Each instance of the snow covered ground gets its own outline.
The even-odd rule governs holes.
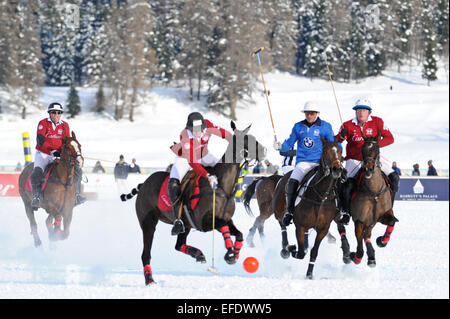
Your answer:
[[[339,240],[335,245],[323,240],[314,272],[314,280],[305,279],[309,253],[303,261],[291,258],[285,260],[280,257],[281,238],[279,226],[273,217],[266,221],[266,240],[262,244],[257,234],[255,238],[256,248],[243,247],[240,258],[236,265],[227,265],[223,259],[225,252],[224,244],[220,234],[215,232],[215,265],[220,271],[219,276],[207,272],[207,267],[211,265],[211,247],[212,233],[192,232],[188,239],[188,244],[200,248],[208,259],[206,264],[198,264],[190,257],[174,250],[176,238],[170,235],[170,225],[158,223],[152,253],[152,265],[154,277],[159,284],[145,287],[140,258],[142,246],[140,229],[134,211],[134,200],[124,203],[114,200],[91,201],[75,209],[70,238],[50,248],[44,223],[47,214],[41,210],[37,215],[39,231],[43,244],[42,248],[35,249],[27,220],[20,198],[0,198],[0,281],[0,298],[162,298],[225,298],[251,299],[270,298],[320,299],[327,298],[382,298],[392,299],[415,298],[449,298],[449,225],[448,202],[397,202],[395,212],[399,220],[388,246],[382,249],[375,246],[377,263],[376,268],[368,268],[366,254],[361,265],[343,264]],[[243,205],[239,204],[235,216],[235,224],[246,235],[254,220],[245,213]],[[241,262],[248,256],[255,256],[260,262],[260,269],[254,274],[245,273]],[[346,232],[353,252],[356,246],[353,226],[349,225]],[[385,227],[377,224],[373,233],[373,240],[384,233]],[[290,242],[295,242],[294,227],[289,228]],[[330,230],[334,236],[339,237],[336,228],[333,224]],[[252,210],[257,211],[256,203],[252,200]],[[316,236],[312,231],[311,240]]]
[[[383,249],[376,247],[377,268],[371,269],[366,264],[366,255],[361,265],[343,265],[339,244],[322,243],[314,272],[314,280],[305,279],[309,254],[302,261],[294,259],[283,260],[279,254],[281,243],[279,226],[272,217],[266,224],[266,240],[263,245],[256,235],[256,248],[243,247],[240,259],[236,265],[227,265],[223,259],[225,251],[220,233],[215,232],[215,264],[221,275],[213,275],[205,270],[211,263],[211,233],[192,232],[187,243],[203,250],[208,264],[198,264],[191,258],[174,250],[176,237],[170,236],[170,225],[158,224],[152,252],[152,268],[157,285],[145,287],[140,258],[142,246],[141,233],[134,210],[134,200],[124,203],[109,194],[116,194],[116,188],[103,187],[98,201],[90,201],[75,209],[70,238],[50,248],[44,223],[46,215],[42,210],[37,213],[38,226],[43,244],[43,248],[35,249],[21,199],[0,197],[0,298],[275,298],[309,299],[314,298],[384,298],[393,299],[416,298],[449,298],[449,202],[396,202],[395,213],[399,220],[388,246]],[[353,118],[352,104],[359,95],[367,95],[372,101],[375,115],[381,116],[394,134],[396,144],[382,149],[382,156],[398,163],[400,168],[411,168],[416,161],[423,169],[430,158],[438,169],[449,169],[449,87],[443,71],[438,75],[440,79],[428,87],[417,69],[407,70],[401,74],[387,70],[383,76],[356,84],[334,83],[343,119]],[[189,102],[186,89],[156,88],[137,109],[135,122],[112,120],[110,114],[97,115],[88,112],[94,102],[95,89],[79,89],[84,113],[68,121],[80,140],[84,156],[117,161],[120,153],[129,161],[134,156],[141,166],[166,167],[174,159],[169,147],[177,139],[190,111],[200,110],[216,124],[229,128],[229,119],[208,111],[204,106],[205,100]],[[266,74],[275,126],[279,141],[289,136],[293,124],[304,117],[300,111],[307,100],[316,99],[322,106],[321,118],[331,122],[336,133],[340,122],[330,83],[323,80],[310,80],[282,73]],[[45,110],[30,110],[27,120],[21,120],[19,114],[6,103],[7,95],[0,91],[3,112],[0,121],[0,165],[14,165],[20,160],[23,164],[22,131],[29,131],[34,150],[36,123],[45,116]],[[264,94],[260,91],[255,93],[255,103],[245,108],[239,105],[237,127],[243,128],[252,123],[251,132],[269,149],[268,158],[278,165],[281,159],[272,148],[273,135]],[[68,88],[44,88],[41,100],[43,106],[54,100],[65,102]],[[238,203],[234,221],[246,237],[253,220]],[[254,275],[243,271],[242,262],[248,255],[259,259],[260,269]],[[352,250],[356,250],[353,226],[349,224],[347,232]],[[376,225],[372,239],[384,234],[384,226]],[[290,241],[294,243],[294,230],[292,226],[288,229]],[[334,236],[339,237],[334,224],[331,229]],[[256,202],[252,201],[253,212],[257,212]],[[86,165],[92,166],[95,161],[86,161]]]

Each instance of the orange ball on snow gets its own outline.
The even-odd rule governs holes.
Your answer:
[[[259,264],[258,260],[254,257],[248,257],[244,260],[243,265],[244,268],[247,272],[252,273],[253,273],[257,271],[259,266]]]

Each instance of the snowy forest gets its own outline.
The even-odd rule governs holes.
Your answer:
[[[421,65],[424,79],[432,86],[438,66],[448,70],[449,42],[449,0],[360,0],[261,0],[243,1],[221,0],[102,0],[90,1],[34,0],[12,1],[0,0],[0,89],[11,93],[18,110],[25,119],[27,107],[37,102],[42,86],[72,86],[71,93],[78,86],[98,88],[96,112],[101,112],[108,106],[114,108],[114,118],[133,120],[134,110],[139,103],[139,92],[149,90],[156,86],[188,87],[191,100],[205,98],[206,106],[235,119],[238,101],[251,101],[251,96],[260,81],[258,65],[251,52],[264,45],[261,55],[264,72],[277,70],[311,78],[328,78],[326,62],[332,72],[333,80],[345,82],[360,81],[367,77],[380,75],[387,66],[394,66],[400,71],[410,65]],[[74,117],[80,109],[71,111]]]

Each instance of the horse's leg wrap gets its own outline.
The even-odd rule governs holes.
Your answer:
[[[381,247],[385,247],[389,241],[390,239],[391,233],[392,233],[394,229],[394,225],[390,226],[391,225],[387,226],[385,233],[383,236],[378,237],[376,241],[378,246]]]
[[[144,266],[144,272],[145,280],[145,284],[148,285],[154,282],[154,280],[152,276],[152,270],[150,265],[148,264]]]
[[[222,234],[225,242],[225,247],[228,249],[233,248],[233,243],[231,239],[230,230],[228,225],[224,225],[226,226],[222,226],[219,230]]]
[[[234,246],[234,251],[236,260],[237,259],[239,258],[239,254],[241,249],[243,245],[243,240],[236,240]]]
[[[184,244],[182,244],[179,250],[180,251],[183,253],[188,255],[196,259],[197,262],[201,262],[202,263],[206,262],[206,260],[202,252],[198,249],[194,247]]]

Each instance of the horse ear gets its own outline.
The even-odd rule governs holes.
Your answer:
[[[71,135],[73,139],[77,140],[76,139],[76,136],[73,130],[71,134]]]
[[[251,124],[242,132],[245,134],[247,134],[250,129],[252,124]]]
[[[379,130],[376,137],[378,142],[379,141],[380,141],[381,136],[382,132],[383,131]]]
[[[334,138],[334,143],[338,143],[339,142],[339,138],[337,134]]]
[[[328,141],[321,136],[320,138],[323,146],[324,145],[326,145],[324,144]]]
[[[363,129],[361,129],[361,133],[364,140],[367,140],[367,137],[364,132]]]
[[[231,127],[233,131],[236,130],[236,125],[234,121],[232,119],[231,122]]]

